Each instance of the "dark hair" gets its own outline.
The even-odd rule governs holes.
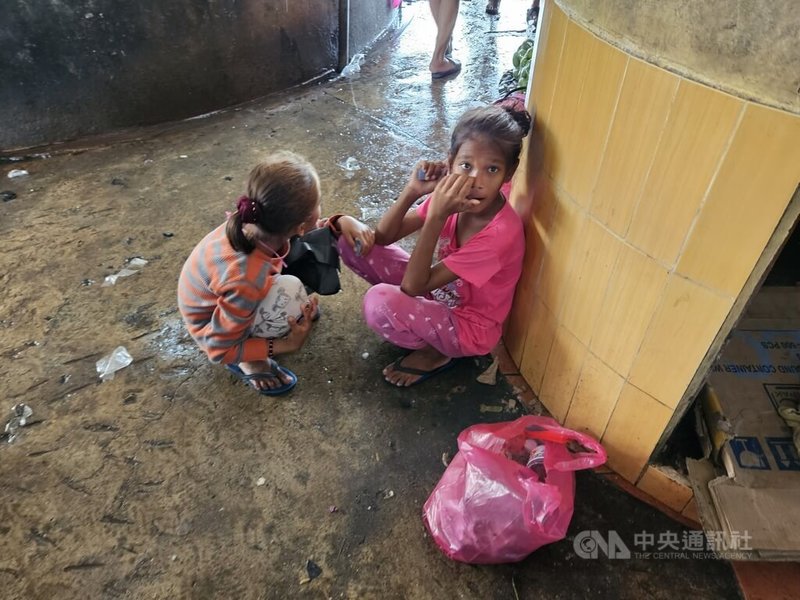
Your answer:
[[[451,158],[456,156],[461,146],[466,140],[483,134],[499,147],[505,158],[507,168],[513,167],[518,161],[522,146],[522,140],[529,132],[531,125],[531,117],[527,110],[519,110],[509,106],[494,105],[470,109],[464,113],[456,124],[451,137],[450,154]]]
[[[315,169],[305,158],[290,152],[280,152],[272,155],[252,169],[247,182],[246,197],[257,204],[255,224],[266,233],[276,235],[288,235],[293,229],[307,221],[320,200],[319,180]],[[233,248],[239,252],[251,253],[256,244],[243,232],[242,213],[238,210],[227,219],[226,235]]]

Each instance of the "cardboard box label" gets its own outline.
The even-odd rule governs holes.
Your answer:
[[[766,455],[758,438],[753,436],[742,436],[732,438],[729,443],[737,464],[744,469],[749,469],[768,470],[771,468]]]
[[[783,401],[800,402],[800,384],[775,384],[765,383],[763,385],[766,393],[776,410],[777,411],[781,402]]]
[[[765,440],[772,454],[774,460],[779,470],[788,471],[800,471],[800,457],[791,437],[766,437]]]

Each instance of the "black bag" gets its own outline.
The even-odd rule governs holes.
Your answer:
[[[326,227],[313,230],[302,236],[298,236],[292,239],[289,252],[284,260],[285,266],[282,273],[297,276],[305,286],[309,293],[315,292],[321,295],[332,295],[341,290],[339,277],[340,263],[336,239],[331,230]]]

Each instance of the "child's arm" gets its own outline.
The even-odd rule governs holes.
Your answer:
[[[375,243],[382,246],[387,246],[407,236],[422,227],[424,219],[415,212],[410,210],[414,203],[423,196],[432,192],[436,185],[437,181],[446,171],[447,166],[444,162],[430,161],[421,161],[415,167],[405,187],[398,198],[381,219],[375,231]]]
[[[369,254],[375,242],[375,233],[372,228],[351,216],[343,216],[338,220],[339,231],[339,235],[343,236],[347,242],[353,249],[356,255],[364,256]]]
[[[388,246],[421,228],[424,220],[416,211],[410,211],[411,207],[422,196],[412,192],[406,188],[382,217],[375,230],[375,244],[382,246]]]
[[[337,239],[343,235],[348,243],[358,255],[364,255],[368,254],[374,244],[374,232],[371,227],[363,223],[354,217],[342,214],[337,214],[325,219],[319,219],[316,223],[316,228],[329,228]]]
[[[418,296],[443,286],[459,277],[442,262],[431,265],[441,231],[450,215],[465,210],[472,201],[466,199],[472,185],[472,178],[465,175],[448,175],[439,182],[434,192],[416,247],[412,253],[401,284],[401,290],[411,296]]]

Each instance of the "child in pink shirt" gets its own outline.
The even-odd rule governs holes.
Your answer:
[[[525,246],[522,221],[499,189],[511,178],[517,166],[522,141],[530,129],[531,119],[529,113],[495,105],[470,110],[460,118],[453,132],[447,162],[420,161],[401,194],[380,221],[373,242],[359,253],[339,240],[340,254],[346,265],[373,285],[363,299],[366,324],[388,341],[412,351],[386,367],[382,373],[388,382],[403,387],[414,385],[452,366],[458,357],[487,354],[499,341],[504,321],[509,312],[521,270]],[[394,243],[419,229],[419,238],[411,256]],[[426,194],[427,198],[413,211],[412,206]]]

